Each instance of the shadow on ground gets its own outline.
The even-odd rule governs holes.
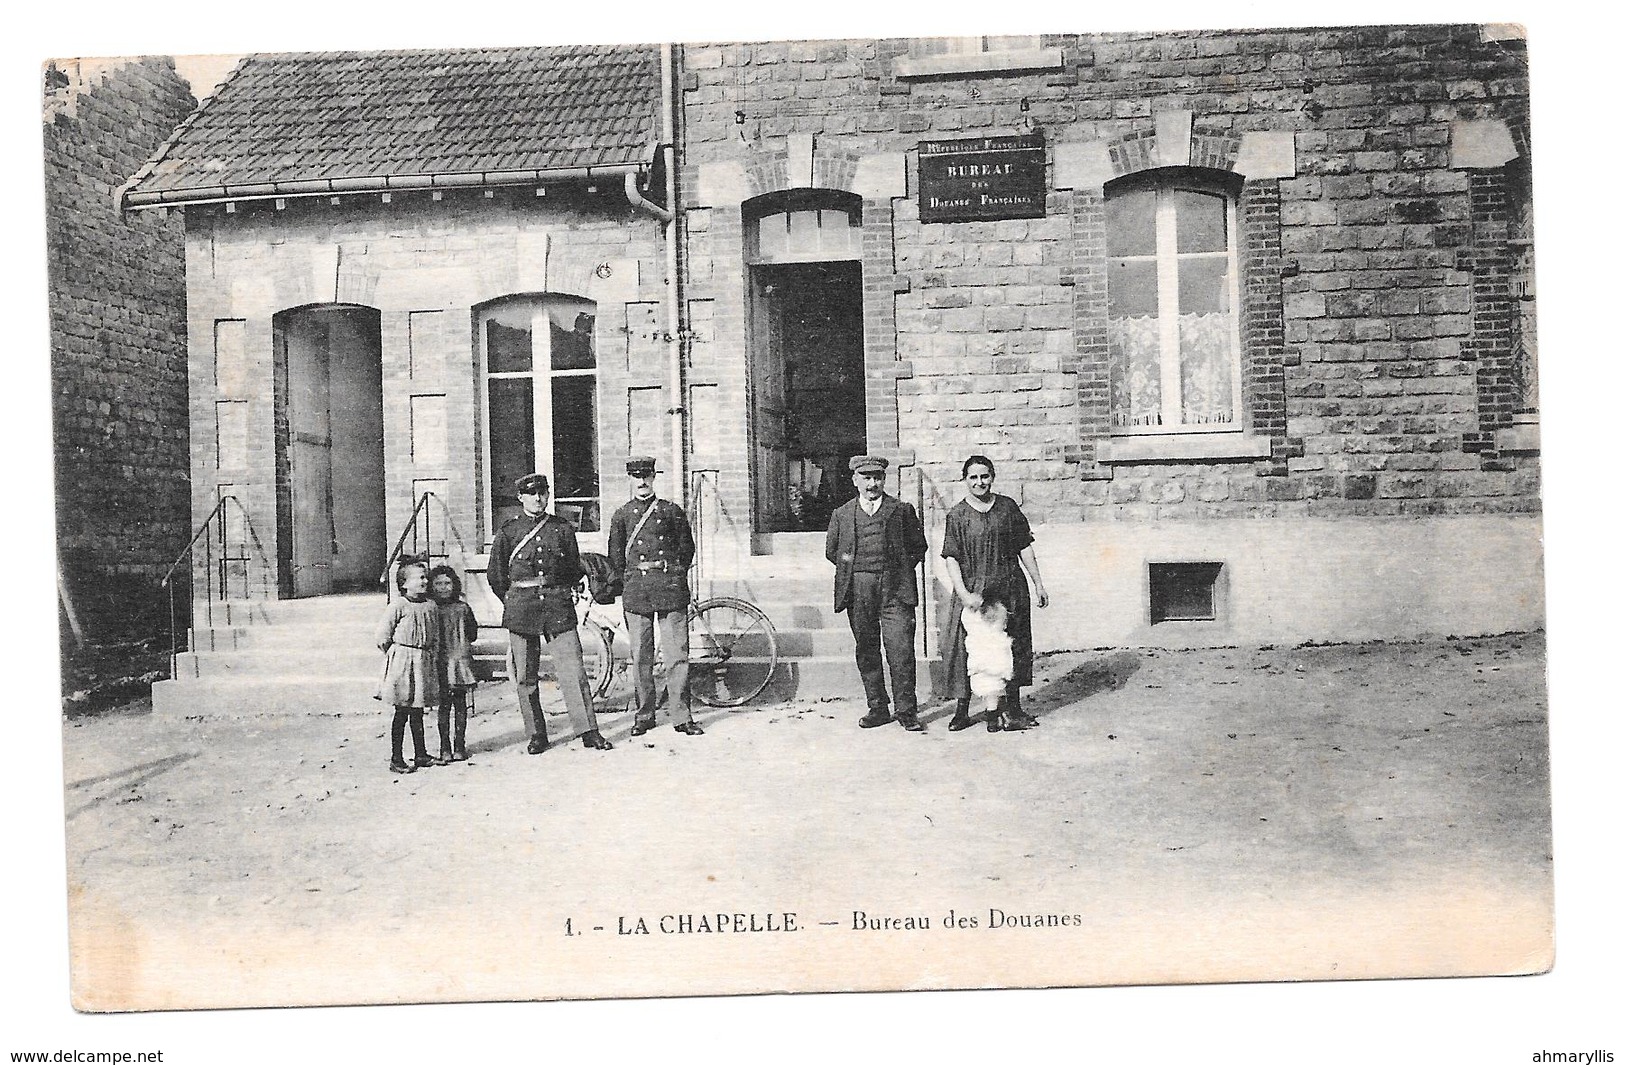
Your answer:
[[[1136,652],[1124,650],[1110,653],[1081,664],[1035,688],[1023,698],[1023,709],[1035,716],[1040,716],[1065,706],[1099,694],[1122,689],[1130,677],[1141,668],[1141,657]]]

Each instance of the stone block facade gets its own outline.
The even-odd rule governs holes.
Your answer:
[[[1538,459],[1496,447],[1518,409],[1509,221],[1528,205],[1507,202],[1528,188],[1504,172],[1528,157],[1526,58],[1521,40],[1489,39],[1475,25],[1043,36],[1017,65],[922,59],[922,42],[898,40],[686,45],[681,49],[683,181],[691,294],[710,301],[716,341],[728,357],[746,350],[745,220],[756,197],[799,189],[829,189],[861,195],[869,448],[897,457],[928,499],[950,500],[964,455],[979,451],[1000,463],[1000,481],[1039,523],[1173,518],[1399,516],[1538,511]],[[1118,183],[1172,172],[1205,175],[1234,198],[1240,405],[1232,432],[1186,437],[1114,431],[1109,358],[1107,198]],[[921,224],[916,159],[920,141],[1042,132],[1049,153],[1043,219]],[[734,512],[749,511],[749,397],[735,383],[722,407],[729,435],[716,477]]]
[[[169,59],[148,59],[50,64],[45,73],[44,144],[58,559],[82,625],[92,639],[151,635],[168,625],[158,582],[189,536],[186,305],[182,219],[159,212],[121,218],[113,195],[196,104]]]
[[[378,323],[371,353],[378,374],[346,386],[359,404],[381,404],[381,484],[354,486],[355,495],[373,493],[382,501],[379,536],[367,538],[380,563],[425,492],[434,492],[418,546],[446,547],[468,559],[494,535],[477,315],[496,301],[544,296],[590,300],[595,314],[597,464],[606,507],[612,510],[621,493],[621,460],[635,444],[655,448],[670,471],[665,323],[663,311],[664,254],[659,223],[628,206],[618,184],[600,189],[560,185],[539,197],[533,188],[407,192],[190,206],[186,211],[190,308],[193,510],[205,514],[224,493],[242,502],[254,541],[242,545],[256,573],[275,572],[277,588],[250,587],[251,594],[298,595],[288,580],[292,523],[287,449],[301,429],[288,423],[289,354],[277,340],[283,316],[316,308],[346,308]],[[336,415],[343,391],[335,380],[327,391]],[[227,416],[244,420],[241,433],[227,425]]]

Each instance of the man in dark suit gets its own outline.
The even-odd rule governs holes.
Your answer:
[[[506,522],[498,532],[491,547],[487,576],[490,589],[503,600],[502,626],[510,632],[510,663],[522,715],[530,738],[527,752],[540,755],[550,745],[539,699],[539,672],[542,641],[546,642],[567,709],[586,747],[608,751],[613,745],[600,734],[587,682],[572,592],[584,575],[572,525],[546,511],[551,489],[547,476],[531,473],[516,481],[516,492],[525,513]]]
[[[833,511],[826,539],[826,558],[835,565],[834,610],[847,612],[855,643],[855,657],[865,690],[868,711],[858,724],[867,729],[892,721],[882,662],[882,648],[890,676],[897,721],[910,732],[925,731],[917,715],[914,633],[918,598],[915,573],[928,548],[916,509],[883,492],[887,459],[867,455],[851,458],[849,465],[858,495]]]
[[[654,672],[655,634],[658,627],[665,674],[667,697],[676,731],[697,737],[704,731],[692,718],[688,688],[688,605],[691,597],[687,577],[696,550],[689,522],[681,506],[655,496],[655,460],[648,455],[631,456],[626,466],[633,497],[613,514],[608,534],[608,558],[614,577],[623,584],[622,604],[628,631],[635,684],[636,713],[631,735],[639,736],[654,728],[657,697]]]

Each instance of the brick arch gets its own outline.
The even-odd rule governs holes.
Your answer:
[[[1189,112],[1158,112],[1153,124],[1076,149],[1065,159],[1064,180],[1071,184],[1070,202],[1075,253],[1072,274],[1076,354],[1069,368],[1078,376],[1079,442],[1064,451],[1085,480],[1111,480],[1113,469],[1096,462],[1099,442],[1110,437],[1110,363],[1106,330],[1106,186],[1116,180],[1149,171],[1188,167],[1230,177],[1238,208],[1237,251],[1243,297],[1240,310],[1242,426],[1246,433],[1269,440],[1269,456],[1259,456],[1254,468],[1260,476],[1285,477],[1288,459],[1304,455],[1302,439],[1287,437],[1285,390],[1286,370],[1280,222],[1280,180],[1296,174],[1295,134],[1291,130],[1239,133],[1198,124]]]
[[[852,192],[860,158],[856,152],[836,147],[815,147],[802,154],[798,164],[797,153],[788,149],[759,153],[746,165],[747,199],[798,188],[815,188]],[[802,170],[810,155],[810,173],[799,174],[794,171]]]
[[[1157,126],[1134,130],[1105,142],[1114,178],[1119,178],[1150,170],[1174,166],[1184,166],[1235,173],[1242,140],[1241,136],[1231,131],[1193,125],[1186,122],[1159,122]]]

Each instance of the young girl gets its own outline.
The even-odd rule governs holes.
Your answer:
[[[395,708],[392,724],[392,757],[389,770],[399,774],[445,763],[429,755],[425,746],[423,708],[438,705],[440,641],[438,606],[428,598],[429,587],[428,568],[423,562],[407,561],[398,566],[394,582],[404,598],[393,602],[378,632],[377,644],[385,654],[383,675],[377,698]],[[410,724],[415,752],[414,763],[407,763],[403,756],[404,730]]]
[[[478,624],[470,607],[463,598],[461,579],[455,569],[448,565],[439,565],[429,572],[430,593],[437,606],[441,648],[438,678],[440,693],[437,722],[440,739],[440,759],[447,762],[467,760],[466,731],[468,712],[468,694],[476,683],[473,667],[472,645],[478,634]],[[455,715],[455,732],[450,731],[453,711]]]

